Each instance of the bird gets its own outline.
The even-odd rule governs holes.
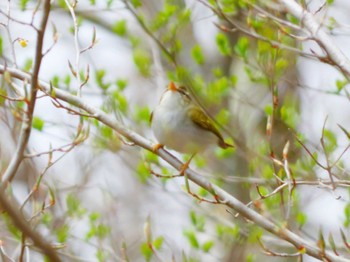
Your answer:
[[[203,151],[211,145],[217,145],[224,149],[233,147],[233,145],[226,143],[222,135],[215,125],[211,118],[205,113],[203,109],[194,102],[188,92],[186,87],[182,86],[177,87],[174,82],[170,82],[167,88],[161,97],[159,103],[155,108],[150,117],[151,127],[158,142],[153,148],[154,152],[165,146],[180,153],[184,153],[193,155],[183,166],[180,171],[180,175],[184,173],[193,157],[198,153]]]

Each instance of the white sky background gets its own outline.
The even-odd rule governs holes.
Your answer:
[[[163,234],[172,252],[180,253],[186,240],[182,237],[182,229],[189,225],[188,212],[192,200],[182,191],[183,180],[177,179],[171,180],[163,190],[160,180],[152,180],[153,187],[144,186],[137,181],[132,170],[125,163],[126,154],[117,155],[110,153],[99,154],[83,145],[63,159],[46,175],[46,179],[58,187],[78,186],[82,179],[81,166],[76,163],[91,164],[92,173],[88,188],[81,190],[86,208],[106,210],[106,206],[110,206],[113,211],[108,216],[108,220],[118,222],[119,234],[131,244],[143,237],[143,222],[150,213],[154,224],[154,235]],[[136,104],[146,104],[154,108],[163,89],[158,83],[166,83],[166,79],[161,70],[155,72],[153,78],[146,80],[140,77],[133,63],[131,49],[127,41],[109,33],[100,28],[96,28],[99,42],[94,48],[81,56],[81,69],[88,64],[94,68],[106,69],[107,75],[106,80],[119,78],[128,79],[129,85],[125,92],[131,107]],[[348,142],[343,133],[336,125],[340,124],[350,131],[350,104],[347,99],[306,89],[302,89],[300,132],[315,144],[319,143],[323,122],[328,115],[327,127],[337,133],[341,139],[340,151]],[[344,222],[344,207],[348,200],[347,190],[338,190],[334,193],[321,189],[310,190],[308,186],[300,189],[308,222],[304,228],[313,231],[322,227],[327,238],[329,230],[333,232],[336,242],[340,243],[339,228]],[[69,133],[67,128],[60,128],[62,123],[75,126],[79,120],[76,116],[69,115],[63,110],[57,110],[48,99],[39,99],[35,113],[43,119],[55,120],[55,124],[45,126],[44,132],[32,131],[29,147],[39,152],[48,150],[50,143],[54,148],[68,142],[75,129]],[[76,51],[73,44],[73,36],[67,32],[72,23],[71,18],[59,11],[55,11],[50,14],[50,20],[54,22],[61,37],[54,49],[44,58],[40,74],[40,79],[49,80],[56,74],[63,76],[69,72],[68,59],[74,65]],[[318,89],[327,91],[336,89],[335,84],[336,79],[342,79],[337,71],[322,63],[299,59],[298,66],[301,78],[305,85]],[[207,9],[194,4],[195,1],[187,1],[189,6],[195,6],[193,13],[195,37],[202,45],[207,57],[216,55],[215,37],[216,29],[212,24],[213,18]],[[26,59],[33,56],[35,45],[35,33],[27,27],[11,22],[12,38],[20,37],[28,40],[28,48],[22,48],[15,43],[18,65],[22,65]],[[350,2],[346,0],[336,1],[334,8],[329,9],[328,15],[336,18],[339,23],[350,24],[348,13],[350,9]],[[114,13],[104,12],[113,22],[117,15],[122,19],[128,19],[128,29],[142,34],[125,10],[117,7]],[[98,97],[99,90],[93,87],[94,81],[92,76],[89,87],[83,89],[83,98],[97,106],[101,103]],[[80,29],[79,37],[81,48],[89,45],[91,40],[92,24],[85,22]],[[349,40],[350,29],[344,31],[349,35],[333,37],[333,39],[347,56],[350,57]],[[87,228],[81,221],[77,221],[72,227],[77,236],[83,237]],[[11,14],[21,20],[29,21],[32,13],[15,11]],[[45,39],[45,48],[51,41],[52,32],[50,22]],[[16,191],[19,197],[25,197],[27,193],[19,186]],[[319,50],[313,44],[305,43],[305,52],[309,49]],[[93,256],[88,245],[84,250],[86,258]],[[138,154],[139,148],[127,148],[127,152]],[[312,1],[312,9],[316,10],[319,6],[318,1]],[[146,129],[144,134],[153,140],[152,134]],[[46,163],[46,158],[36,159],[42,162],[43,167]],[[3,0],[0,4],[2,11],[6,4]],[[0,33],[5,37],[5,31],[0,27]],[[207,261],[215,261],[216,257],[209,257]],[[349,154],[345,154],[344,159],[349,160]],[[327,178],[321,170],[320,177]],[[80,1],[79,6],[84,6],[84,1]],[[129,225],[138,226],[130,230]],[[220,249],[214,254],[219,256]],[[314,261],[309,257],[306,261]],[[342,196],[339,201],[336,196]],[[5,49],[5,54],[10,51]],[[131,245],[130,249],[136,248]],[[5,56],[10,57],[9,53]]]

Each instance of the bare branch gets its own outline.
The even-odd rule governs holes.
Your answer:
[[[347,78],[348,80],[350,77],[350,61],[338,47],[334,42],[330,36],[325,32],[321,26],[316,20],[312,14],[306,10],[295,1],[293,0],[278,0],[287,10],[290,13],[300,20],[312,37],[328,55],[328,59],[330,59],[336,67],[338,67]]]
[[[42,18],[39,29],[37,31],[37,38],[34,67],[33,73],[30,79],[26,79],[31,81],[31,87],[29,101],[27,104],[27,110],[23,114],[23,121],[18,144],[16,151],[13,156],[10,163],[5,172],[2,178],[2,184],[0,190],[2,190],[6,187],[8,182],[11,182],[16,174],[19,167],[24,157],[24,153],[27,147],[31,131],[32,122],[35,105],[36,101],[39,82],[38,78],[42,59],[43,56],[42,53],[44,37],[46,27],[50,11],[50,0],[45,0],[44,5],[44,9]]]

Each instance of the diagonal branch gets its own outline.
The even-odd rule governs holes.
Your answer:
[[[249,208],[243,203],[221,188],[211,183],[198,173],[190,169],[186,169],[186,173],[189,180],[202,187],[210,192],[214,192],[219,202],[237,211],[242,215],[267,231],[292,244],[299,250],[304,250],[309,255],[322,260],[324,259],[332,261],[349,261],[347,259],[337,256],[328,251],[324,251],[317,247],[316,243],[312,243],[284,227],[266,218],[257,212]],[[154,144],[150,141],[124,126],[119,122],[101,110],[92,106],[80,98],[60,89],[54,88],[50,84],[40,81],[40,87],[43,92],[54,97],[55,99],[59,99],[86,111],[93,117],[113,129],[126,138],[143,148],[153,152]],[[176,158],[164,149],[158,149],[157,154],[176,169],[181,171],[183,164]],[[23,80],[29,79],[32,76],[19,70],[10,68],[5,69],[4,66],[0,65],[0,74],[4,74],[5,70],[13,77]]]
[[[290,13],[296,17],[305,27],[309,32],[311,36],[320,46],[327,54],[328,57],[336,67],[338,67],[343,74],[349,79],[350,77],[350,62],[348,58],[344,54],[337,46],[332,39],[323,29],[311,13],[304,9],[294,0],[278,0],[287,10]]]
[[[23,113],[23,122],[20,133],[19,140],[16,150],[2,178],[2,184],[0,190],[2,192],[7,185],[7,182],[11,182],[16,174],[19,167],[21,163],[24,158],[24,154],[30,137],[33,115],[36,102],[36,97],[38,89],[38,77],[41,65],[44,36],[49,15],[50,11],[50,0],[45,0],[43,10],[42,19],[39,27],[37,30],[37,36],[35,58],[33,73],[27,80],[31,82],[30,95],[27,102],[27,109]]]
[[[53,248],[40,234],[33,230],[25,219],[20,211],[20,206],[12,200],[8,199],[8,198],[4,192],[0,192],[0,201],[1,207],[5,210],[17,228],[21,231],[23,235],[30,238],[33,242],[36,247],[40,248],[43,253],[49,258],[49,261],[57,262],[61,261],[61,260]]]

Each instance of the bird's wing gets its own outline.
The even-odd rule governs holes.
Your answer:
[[[153,110],[150,115],[150,120],[149,118],[150,123],[152,123],[153,117]]]
[[[219,139],[221,141],[223,141],[223,137],[213,123],[213,122],[205,113],[201,108],[197,107],[191,107],[188,112],[190,119],[199,127],[206,130],[210,131],[216,135]]]

